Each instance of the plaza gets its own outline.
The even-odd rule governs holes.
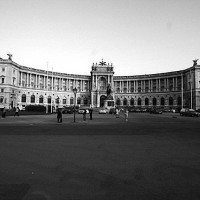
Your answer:
[[[87,200],[91,199],[104,200],[130,200],[134,199],[141,200],[151,199],[158,200],[186,200],[191,199],[196,200],[200,198],[200,194],[199,190],[200,186],[200,145],[199,126],[200,118],[183,117],[176,113],[164,113],[161,115],[155,115],[147,113],[129,113],[129,121],[125,122],[123,113],[118,120],[114,115],[94,113],[93,120],[89,120],[89,116],[87,116],[87,120],[83,122],[82,115],[76,115],[76,123],[73,122],[73,114],[67,114],[63,115],[63,123],[57,123],[56,115],[23,116],[17,117],[9,116],[4,119],[0,119],[0,156],[1,160],[0,169],[0,199],[44,200],[48,199],[53,200]]]

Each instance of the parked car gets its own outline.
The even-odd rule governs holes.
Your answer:
[[[162,110],[160,109],[152,109],[151,111],[150,109],[150,114],[162,114]]]
[[[137,110],[134,108],[129,108],[128,111],[131,112],[135,112]]]
[[[74,111],[75,110],[71,107],[67,107],[63,108],[63,109],[62,113],[65,114],[72,114]]]
[[[190,109],[189,109],[183,113],[183,116],[195,117],[199,117],[200,115],[200,113],[195,111],[196,110]]]
[[[200,109],[197,109],[196,112],[200,113]]]
[[[185,112],[189,110],[189,108],[182,108],[180,111],[180,115],[183,116]]]
[[[101,108],[100,110],[99,108],[99,114],[106,114],[107,113],[106,109]]]
[[[81,108],[78,110],[78,114],[83,114],[85,111],[86,110],[87,115],[89,112],[89,110],[87,109]]]

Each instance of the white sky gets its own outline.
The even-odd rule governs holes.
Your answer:
[[[184,69],[193,65],[192,59],[200,58],[200,0],[15,0],[0,0],[0,57],[7,58],[7,52],[13,53],[13,61],[24,66],[47,70],[47,61],[54,71],[75,74],[81,74],[90,75],[92,63],[98,63],[103,58],[105,62],[113,63],[114,67],[115,75],[133,75],[155,73],[172,71]]]

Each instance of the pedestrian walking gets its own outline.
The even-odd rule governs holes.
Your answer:
[[[116,118],[119,118],[119,113],[120,111],[117,107],[116,109]]]
[[[15,112],[14,116],[17,116],[15,115],[19,116],[19,107],[17,107],[16,109],[15,107]]]
[[[4,106],[2,113],[2,118],[6,118],[6,108]]]
[[[128,109],[126,109],[124,114],[125,116],[125,121],[128,122]]]
[[[86,121],[86,109],[84,109],[83,116],[83,121]]]
[[[62,110],[58,108],[57,111],[57,121],[58,123],[62,123]]]
[[[92,116],[93,110],[91,107],[89,110],[90,118],[90,120],[92,120]]]

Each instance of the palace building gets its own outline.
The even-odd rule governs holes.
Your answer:
[[[91,66],[90,75],[83,75],[62,73],[36,69],[23,66],[16,63],[12,60],[12,55],[8,53],[8,59],[4,59],[0,58],[0,108],[6,107],[8,109],[19,106],[20,109],[24,109],[26,105],[45,105],[49,112],[52,107],[54,108],[74,105],[98,107],[103,107],[107,96],[107,87],[110,86],[112,99],[115,106],[151,107],[172,108],[177,108],[186,107],[196,109],[200,109],[200,65],[197,64],[197,60],[194,60],[193,66],[177,71],[162,73],[140,75],[120,76],[114,76],[114,65],[102,61]],[[75,97],[72,89],[77,88],[77,93]]]

